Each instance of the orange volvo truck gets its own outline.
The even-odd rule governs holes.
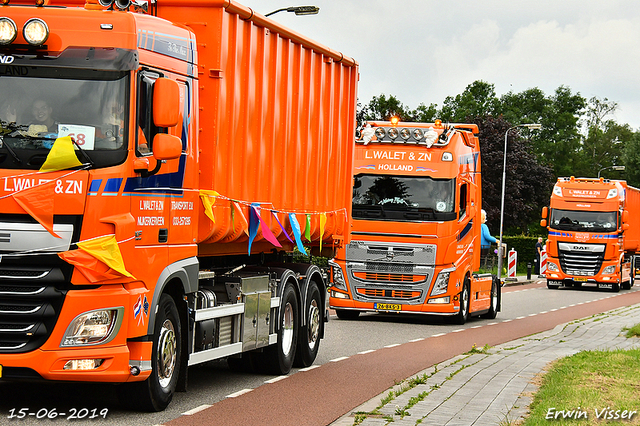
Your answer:
[[[327,318],[327,277],[317,266],[292,262],[294,247],[328,253],[348,239],[358,65],[354,60],[294,32],[232,0],[87,1],[67,0],[3,1],[0,12],[0,380],[36,379],[115,383],[124,405],[143,410],[163,410],[176,390],[186,390],[188,366],[226,357],[231,367],[252,367],[274,374],[287,374],[294,365],[307,366],[314,362]]]
[[[362,311],[443,315],[463,324],[470,315],[484,315],[494,319],[500,308],[500,281],[490,274],[477,274],[480,264],[481,214],[481,188],[480,151],[477,126],[464,124],[444,125],[440,123],[369,122],[360,128],[355,141],[351,241],[337,250],[336,257],[331,261],[332,277],[329,306],[335,310],[339,318],[354,320]]]
[[[578,288],[585,284],[613,290],[630,289],[634,281],[634,260],[640,249],[640,227],[637,220],[640,215],[640,190],[628,185],[627,181],[589,178],[558,178],[550,199],[550,207],[543,207],[541,225],[548,228],[547,257],[547,268],[545,272],[548,287],[554,289],[561,286]]]

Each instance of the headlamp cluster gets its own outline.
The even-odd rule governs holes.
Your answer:
[[[30,18],[24,25],[22,29],[22,33],[25,40],[30,46],[42,46],[48,38],[49,34],[49,29],[46,23],[41,18]],[[17,36],[18,32],[18,28],[16,24],[12,19],[5,17],[0,17],[0,45],[7,45],[13,43]]]

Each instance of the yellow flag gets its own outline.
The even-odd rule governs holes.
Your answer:
[[[327,218],[326,213],[321,213],[320,216],[320,252],[322,249],[322,244],[325,227],[327,220]]]
[[[215,223],[215,219],[212,208],[215,203],[216,197],[220,195],[216,191],[206,190],[200,190],[199,195],[204,207],[206,216],[210,218],[213,223]]]
[[[77,159],[72,141],[70,136],[64,136],[66,137],[57,138],[54,143],[45,161],[40,170],[40,172],[49,172],[63,170],[83,165],[78,159]]]
[[[77,246],[97,259],[103,262],[112,269],[124,275],[135,279],[135,277],[126,270],[122,256],[117,242],[114,235],[110,235],[86,241],[77,243]]]

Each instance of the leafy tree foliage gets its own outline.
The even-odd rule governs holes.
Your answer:
[[[610,118],[619,106],[614,102],[594,97],[588,100],[565,86],[560,86],[549,96],[536,86],[518,93],[510,92],[498,97],[493,84],[479,80],[469,84],[461,94],[445,97],[441,108],[436,104],[421,104],[413,111],[393,96],[379,95],[358,111],[358,120],[387,120],[395,114],[403,121],[433,122],[437,118],[447,122],[475,122],[480,126],[483,178],[483,201],[491,229],[499,230],[500,202],[504,140],[504,133],[512,126],[528,123],[540,123],[543,129],[530,133],[520,127],[510,131],[507,156],[507,179],[504,216],[505,230],[538,233],[543,231],[537,224],[541,207],[548,204],[551,189],[557,178],[563,176],[596,177],[603,168],[602,177],[625,179],[633,186],[640,187],[640,131],[633,131],[628,124],[620,124]],[[625,165],[627,169],[623,172],[604,169],[614,165]]]
[[[538,162],[531,149],[531,140],[525,136],[526,129],[518,128],[509,131],[507,142],[504,218],[504,233],[508,232],[512,234],[529,233],[534,230],[530,229],[531,225],[539,222],[540,208],[548,203],[554,180],[551,168]],[[487,213],[487,224],[495,235],[499,233],[505,134],[512,125],[501,117],[484,116],[475,120],[480,130],[479,136],[481,149],[482,193],[482,205]]]

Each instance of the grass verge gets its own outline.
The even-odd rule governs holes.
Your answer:
[[[637,378],[640,367],[640,349],[626,350],[598,351],[584,351],[554,362],[542,379],[540,388],[536,394],[530,407],[531,412],[523,424],[527,426],[556,424],[561,425],[596,425],[622,422],[626,425],[640,425],[640,383]]]

